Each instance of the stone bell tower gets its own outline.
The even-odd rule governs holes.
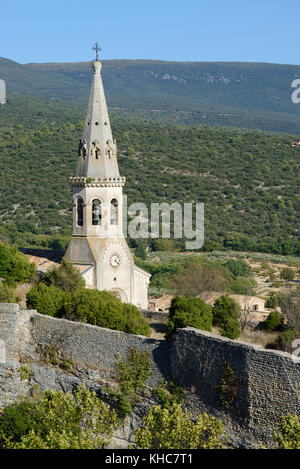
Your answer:
[[[71,183],[73,195],[73,230],[72,237],[64,258],[78,267],[86,282],[87,287],[111,291],[124,302],[131,303],[141,308],[147,309],[148,303],[148,289],[150,274],[141,269],[134,264],[133,258],[123,233],[123,196],[122,189],[125,183],[125,177],[120,177],[117,160],[117,147],[112,135],[101,75],[101,63],[98,59],[98,46],[96,42],[96,59],[93,63],[93,77],[83,135],[79,143],[76,176],[71,178]]]

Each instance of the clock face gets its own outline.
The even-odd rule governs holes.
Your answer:
[[[113,253],[110,259],[110,262],[112,267],[116,268],[120,266],[121,260],[120,255],[118,253],[114,253],[114,255]]]

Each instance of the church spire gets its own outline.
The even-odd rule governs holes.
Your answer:
[[[96,51],[96,59],[93,63],[93,77],[82,140],[80,140],[78,149],[79,155],[76,176],[96,179],[103,178],[120,178],[116,155],[117,151],[116,144],[113,140],[106,102],[101,75],[102,64],[98,59],[99,46],[97,42],[93,49]]]

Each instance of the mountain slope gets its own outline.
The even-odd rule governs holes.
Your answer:
[[[292,148],[291,143],[295,136],[269,134],[257,131],[207,127],[183,127],[123,118],[114,115],[112,120],[113,134],[117,141],[120,172],[127,179],[124,191],[128,196],[128,202],[145,202],[149,208],[152,202],[205,202],[205,238],[208,247],[300,255],[299,215],[300,211],[300,148]],[[77,143],[82,134],[82,123],[68,110],[65,114],[61,103],[54,103],[50,110],[47,102],[34,103],[33,99],[14,96],[0,112],[0,238],[23,245],[49,246],[62,248],[71,232],[71,197],[68,178],[74,175],[77,161]],[[31,120],[25,120],[26,110],[30,110]],[[23,107],[23,114],[18,111]]]
[[[103,79],[109,107],[116,112],[125,115],[134,115],[149,119],[186,124],[204,123],[210,125],[227,125],[283,132],[300,133],[300,106],[291,102],[292,91],[291,84],[294,79],[300,77],[300,66],[259,63],[170,62],[137,60],[111,60],[103,62]],[[20,65],[6,59],[0,59],[0,77],[6,80],[8,93],[16,92],[83,103],[86,102],[91,79],[91,63],[60,63]]]

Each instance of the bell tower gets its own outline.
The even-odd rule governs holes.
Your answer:
[[[93,77],[83,134],[78,146],[78,159],[76,176],[71,178],[71,182],[73,197],[73,228],[72,237],[64,258],[78,267],[86,282],[86,287],[111,291],[124,302],[128,302],[145,309],[148,307],[148,286],[151,275],[138,267],[134,263],[133,258],[123,233],[123,187],[125,183],[125,178],[120,176],[117,161],[117,146],[112,134],[101,75],[102,64],[98,59],[98,42],[93,49],[96,50],[96,60],[92,63]]]

